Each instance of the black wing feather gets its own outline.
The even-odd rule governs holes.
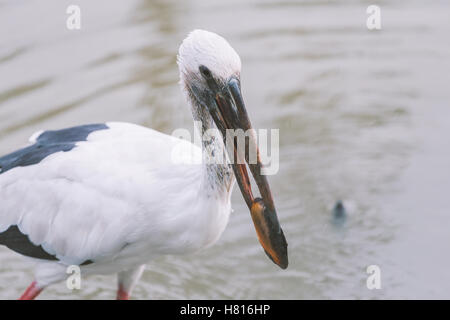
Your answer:
[[[22,167],[37,164],[50,155],[62,151],[67,152],[75,148],[77,142],[86,141],[89,134],[95,131],[108,129],[107,125],[103,124],[93,124],[52,131],[46,131],[41,134],[33,145],[21,149],[0,158],[0,174],[1,174],[16,167]]]

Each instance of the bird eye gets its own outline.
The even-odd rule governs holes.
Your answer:
[[[201,74],[207,79],[208,79],[212,78],[212,75],[210,70],[206,67],[202,65],[199,68]]]

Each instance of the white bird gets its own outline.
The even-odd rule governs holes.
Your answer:
[[[211,129],[219,130],[222,137],[203,142],[202,149],[191,143],[138,125],[114,122],[81,126],[54,131],[39,132],[32,136],[29,146],[0,158],[0,243],[36,262],[35,279],[20,299],[33,299],[47,286],[66,279],[68,266],[75,265],[80,266],[82,275],[118,273],[118,299],[128,299],[146,264],[157,256],[171,254],[184,254],[198,251],[215,243],[226,227],[231,209],[230,197],[236,179],[251,213],[259,240],[268,256],[283,269],[288,265],[287,244],[278,221],[270,189],[265,176],[260,173],[262,165],[258,154],[256,164],[246,160],[263,199],[253,197],[245,163],[229,163],[229,158],[222,164],[209,161],[215,152],[224,152],[226,129],[252,129],[241,94],[240,83],[241,62],[238,55],[225,39],[214,33],[195,29],[181,44],[178,55],[181,87],[192,110],[194,120],[202,122],[198,129],[201,135]],[[174,161],[174,149],[181,158],[193,155],[202,161]]]

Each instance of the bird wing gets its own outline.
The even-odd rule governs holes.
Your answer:
[[[165,199],[163,194],[159,193],[157,197],[148,195],[156,192],[164,180],[182,167],[173,164],[174,158],[173,151],[175,146],[181,146],[177,153],[183,157],[189,154],[198,161],[201,151],[190,143],[140,126],[123,123],[108,123],[76,127],[55,131],[45,131],[35,136],[31,145],[0,158],[0,243],[21,254],[37,259],[56,260],[69,264],[87,264],[98,259],[115,255],[125,246],[135,240],[138,218],[150,203]]]

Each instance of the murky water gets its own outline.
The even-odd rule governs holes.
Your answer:
[[[66,8],[72,1],[50,0],[0,0],[0,155],[24,145],[31,134],[37,130],[110,120],[135,122],[168,133],[179,127],[192,128],[190,113],[177,86],[178,74],[175,57],[180,42],[190,30],[201,27],[225,36],[240,55],[243,63],[242,82],[248,109],[255,128],[280,128],[280,172],[270,178],[280,218],[289,243],[290,267],[284,272],[269,261],[258,244],[248,211],[239,192],[235,191],[230,223],[219,243],[207,251],[188,257],[164,257],[150,263],[134,294],[138,299],[211,299],[407,298],[450,298],[449,216],[450,158],[450,40],[450,3],[446,1],[377,1],[382,9],[382,30],[369,32],[365,26],[369,1],[194,1],[75,1],[82,9],[82,30],[70,31],[65,28]],[[31,263],[2,247],[0,251],[0,299],[17,298],[32,279]],[[43,299],[104,299],[114,298],[115,276],[97,276],[85,279],[81,291],[71,293],[62,282],[49,288],[41,295]],[[377,264],[381,269],[381,290],[368,290],[366,286],[366,267]],[[341,198],[349,213],[344,225],[331,224],[331,208]]]

